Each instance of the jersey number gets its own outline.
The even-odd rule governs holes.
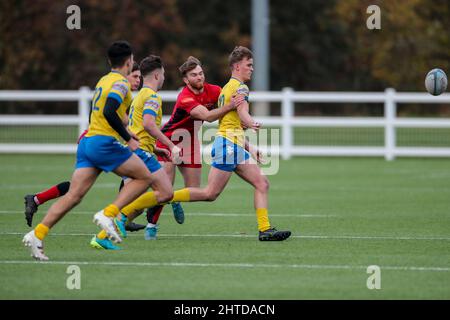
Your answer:
[[[98,111],[99,109],[100,108],[96,105],[101,96],[102,92],[102,87],[97,87],[94,93],[94,96],[92,104],[92,110],[94,111]]]

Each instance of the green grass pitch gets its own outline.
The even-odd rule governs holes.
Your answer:
[[[103,174],[82,203],[66,216],[51,232],[45,243],[45,250],[51,261],[47,263],[33,262],[20,240],[28,230],[23,215],[23,196],[70,178],[75,159],[73,155],[0,155],[1,180],[0,185],[0,299],[256,299],[450,299],[450,161],[446,159],[403,159],[387,162],[380,158],[298,158],[281,162],[280,173],[270,177],[269,215],[272,223],[280,229],[291,229],[294,235],[287,241],[264,243],[257,241],[252,187],[234,177],[218,200],[212,203],[185,204],[186,222],[180,226],[174,221],[170,208],[166,208],[160,220],[159,240],[145,242],[142,232],[131,234],[123,243],[121,251],[109,252],[89,248],[89,240],[98,230],[92,222],[92,215],[111,201],[115,195],[120,180],[113,174]],[[69,290],[66,286],[68,265],[79,265],[81,272],[81,290]],[[381,269],[381,289],[369,290],[366,285],[369,275],[366,268],[375,264]],[[35,217],[34,226],[38,223],[50,204],[42,205]],[[181,176],[177,174],[177,186],[181,187]],[[205,166],[204,184],[209,166]],[[145,218],[139,217],[136,222],[143,222]]]

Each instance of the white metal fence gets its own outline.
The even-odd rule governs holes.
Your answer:
[[[281,102],[281,116],[257,117],[256,120],[266,126],[276,126],[282,129],[282,143],[280,147],[280,153],[285,160],[293,156],[307,155],[314,156],[383,156],[388,160],[392,160],[397,156],[403,156],[450,157],[450,147],[400,147],[396,145],[396,133],[398,128],[450,128],[450,119],[397,118],[397,103],[450,103],[450,94],[443,94],[437,98],[426,93],[401,93],[391,89],[387,89],[383,92],[294,92],[291,88],[286,88],[282,91],[276,92],[251,92],[251,102]],[[82,87],[78,90],[72,91],[14,91],[6,90],[0,91],[0,101],[78,101],[78,115],[0,115],[0,126],[55,125],[77,125],[80,133],[88,126],[88,117],[93,91],[86,87]],[[384,146],[306,146],[294,144],[294,127],[317,127],[324,128],[328,127],[339,128],[349,127],[358,128],[378,127],[384,129]],[[384,104],[384,117],[294,117],[294,103],[375,103]],[[72,153],[76,151],[76,144],[24,143],[0,143],[0,153]],[[175,101],[178,93],[174,91],[161,91],[162,101]],[[165,116],[163,123],[168,120]]]

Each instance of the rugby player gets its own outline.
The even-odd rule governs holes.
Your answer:
[[[196,58],[191,56],[178,68],[185,86],[178,96],[176,103],[169,121],[162,127],[161,131],[169,138],[176,143],[181,150],[180,163],[176,165],[167,157],[163,155],[158,156],[158,160],[162,163],[166,172],[170,178],[173,186],[175,178],[175,168],[177,166],[183,177],[185,187],[200,187],[202,162],[201,160],[200,143],[198,136],[199,129],[204,121],[212,122],[217,120],[233,109],[245,100],[243,96],[237,96],[232,98],[230,103],[218,109],[217,103],[222,87],[205,82],[205,77],[201,62]],[[164,206],[156,206],[147,210],[147,217],[148,223],[144,234],[146,240],[156,239],[157,231],[158,230],[157,223],[162,210]],[[184,222],[184,216],[182,208],[178,202],[172,202],[172,206],[176,221],[181,224]],[[158,139],[156,146],[162,149],[168,148]]]
[[[47,189],[42,191],[35,194],[29,194],[24,197],[25,207],[25,218],[29,227],[33,226],[32,225],[32,220],[34,215],[37,211],[39,206],[50,200],[61,197],[66,194],[69,189],[70,185],[70,181],[64,181]],[[138,63],[134,61],[133,65],[132,72],[126,77],[130,84],[132,90],[134,91],[139,90],[142,85],[141,72],[140,72]],[[127,229],[132,229],[129,231],[133,231],[141,229],[146,226],[139,227],[141,226],[134,224],[130,225],[127,225]],[[82,139],[87,132],[87,130],[85,130],[78,139],[77,144]]]
[[[122,208],[131,202],[148,189],[154,178],[142,160],[132,152],[139,148],[138,138],[123,125],[122,119],[132,100],[131,88],[126,76],[130,74],[133,66],[133,55],[131,46],[125,40],[112,43],[108,50],[108,59],[111,66],[111,72],[101,78],[97,84],[93,99],[92,110],[88,132],[78,146],[76,168],[73,174],[68,192],[51,206],[43,220],[31,231],[24,236],[23,241],[24,245],[30,248],[31,256],[38,260],[49,260],[44,252],[43,241],[53,226],[69,211],[79,203],[95,182],[102,171],[108,172],[112,171],[120,177],[127,176],[132,180],[124,186],[113,202],[95,214],[93,222],[106,231],[108,238],[118,243],[122,241],[116,230],[113,220],[119,213]],[[121,138],[125,141],[127,145],[120,143]]]
[[[160,131],[160,127],[162,116],[162,100],[157,92],[162,88],[165,78],[165,72],[161,58],[158,56],[151,55],[140,62],[140,68],[143,79],[143,86],[134,100],[130,108],[128,126],[129,130],[139,138],[140,146],[134,152],[145,164],[153,176],[151,186],[154,191],[156,199],[160,202],[165,202],[171,200],[173,196],[173,188],[167,175],[159,163],[154,153],[155,149],[155,143],[157,138],[168,150],[160,150],[167,156],[169,156],[169,150],[175,161],[179,158],[180,149]],[[120,248],[105,240],[107,235],[103,229],[98,235],[93,237],[90,243],[92,247],[115,250]],[[120,218],[114,220],[117,227],[122,237],[126,237],[127,235],[125,227],[127,216],[122,214]],[[124,182],[124,188],[131,180],[125,177]]]
[[[244,128],[258,130],[261,126],[250,116],[248,100],[249,89],[245,82],[250,81],[253,71],[253,53],[247,48],[238,45],[229,56],[229,65],[231,69],[231,78],[222,90],[219,99],[219,108],[230,102],[231,97],[237,94],[246,96],[246,101],[234,110],[230,111],[219,120],[219,129],[214,142],[212,152],[212,165],[208,178],[208,185],[204,188],[186,188],[178,191],[184,193],[181,202],[206,201],[214,201],[225,188],[233,172],[255,188],[254,202],[260,241],[283,241],[290,237],[291,231],[279,231],[270,224],[268,216],[268,195],[269,183],[267,178],[262,173],[257,164],[249,160],[251,156],[260,163],[261,157],[259,151],[250,145],[245,137]],[[147,192],[130,204],[122,209],[122,212],[134,211],[153,206],[157,203],[152,192]]]

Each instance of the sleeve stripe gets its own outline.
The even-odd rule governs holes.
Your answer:
[[[157,115],[155,111],[148,109],[147,109],[143,111],[143,115],[148,114],[153,115],[151,116],[157,117]]]
[[[112,98],[119,102],[119,104],[121,104],[123,100],[122,99],[119,94],[112,92],[110,92],[107,97],[108,98]]]

